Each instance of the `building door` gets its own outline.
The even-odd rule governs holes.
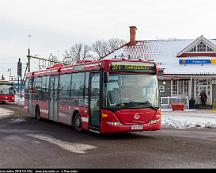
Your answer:
[[[90,127],[89,127],[91,130],[99,132],[100,130],[100,74],[98,73],[91,73],[90,76],[90,86],[89,91],[90,89],[89,96],[89,106],[90,110],[89,113],[90,117],[89,119],[90,123]]]
[[[210,80],[206,79],[196,79],[196,87],[195,85],[196,89],[196,104],[201,104],[200,93],[203,91],[205,91],[207,96],[207,100],[206,104],[208,105],[212,105],[212,92]]]
[[[55,121],[57,121],[58,115],[58,82],[59,76],[50,76],[49,89],[49,119]]]

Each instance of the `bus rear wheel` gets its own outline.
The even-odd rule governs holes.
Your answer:
[[[37,120],[41,120],[40,114],[40,110],[38,106],[37,106],[35,110],[35,117]]]
[[[79,112],[75,113],[73,120],[72,125],[74,129],[75,130],[79,132],[82,130],[81,127],[81,117],[79,113],[77,113]]]

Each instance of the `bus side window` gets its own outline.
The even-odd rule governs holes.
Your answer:
[[[64,75],[60,75],[59,91],[59,98],[70,98],[70,94],[71,80],[71,74],[62,74]]]
[[[33,86],[35,90],[34,99],[37,99],[35,100],[40,99],[41,99],[42,87],[41,89],[42,85],[41,87],[42,83],[42,77],[37,77],[34,79],[34,83]]]
[[[49,76],[43,76],[42,79],[42,95],[41,99],[44,100],[48,100],[49,98],[49,94],[48,96],[49,92],[48,94],[49,80]]]
[[[79,104],[79,106],[84,105],[84,98],[83,100],[84,92],[84,77],[85,73],[81,72],[82,73],[74,73],[72,76],[72,83],[71,94],[72,100],[73,100],[75,105],[78,106],[77,104]]]

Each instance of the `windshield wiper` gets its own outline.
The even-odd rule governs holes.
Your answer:
[[[150,105],[149,109],[150,108],[151,108],[155,110],[156,112],[159,108],[159,106],[156,106]]]
[[[124,106],[132,107],[136,108],[138,106],[142,106],[143,108],[143,104],[145,108],[150,108],[155,110],[156,112],[159,108],[159,106],[153,106],[149,101],[143,102],[132,102],[134,101],[131,102],[119,103],[114,106],[119,107],[126,107]]]

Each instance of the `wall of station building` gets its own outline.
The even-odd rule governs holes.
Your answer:
[[[193,77],[192,80],[189,80],[190,85],[189,89],[190,89],[188,96],[190,98],[188,99],[193,98],[196,100],[195,104],[198,105],[199,105],[201,104],[200,99],[200,95],[199,97],[200,91],[199,89],[199,93],[196,88],[197,88],[198,85],[198,89],[200,87],[198,83],[197,85],[197,80],[198,80],[201,78],[197,77]],[[163,97],[172,97],[172,88],[171,84],[172,84],[171,80],[160,80],[159,78],[158,82],[159,86],[159,94],[160,98]],[[215,80],[215,78],[209,77],[202,77],[201,79],[207,79],[210,83],[205,87],[210,87],[210,94],[208,99],[208,103],[207,104],[216,108],[216,83],[211,83],[212,80]],[[161,91],[162,89],[162,93]]]

